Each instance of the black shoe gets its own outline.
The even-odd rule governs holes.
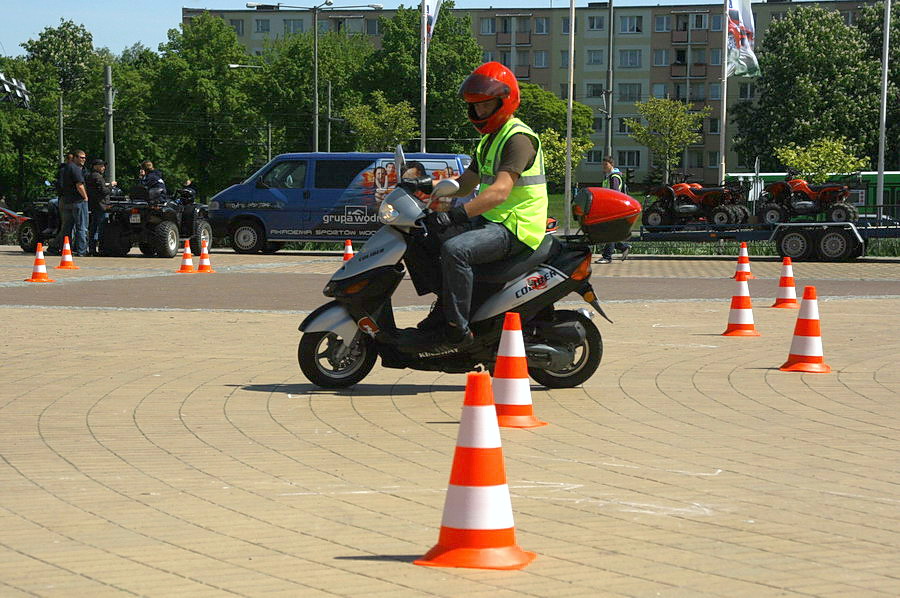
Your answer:
[[[621,261],[625,261],[626,260],[631,248],[632,247],[628,246],[622,251],[621,256]]]
[[[611,263],[611,258],[602,257],[593,262],[596,264],[607,264]]]
[[[444,334],[443,341],[434,346],[430,352],[437,354],[450,353],[463,351],[474,343],[474,334],[468,329],[464,329],[454,326],[447,325]]]
[[[437,330],[446,325],[446,321],[440,300],[436,300],[432,305],[431,310],[425,318],[416,325],[417,329],[425,331]]]

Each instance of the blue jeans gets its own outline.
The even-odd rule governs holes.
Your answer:
[[[610,242],[604,246],[604,248],[602,251],[602,257],[606,259],[611,259],[614,252],[621,252],[631,247],[631,245],[627,243],[619,242]]]
[[[108,218],[107,213],[101,209],[94,209],[90,214],[89,236],[88,237],[89,241],[88,246],[90,253],[96,253],[97,247],[102,230]]]
[[[488,221],[480,216],[470,221],[465,231],[444,241],[441,250],[441,259],[443,267],[443,284],[442,295],[444,312],[447,322],[464,330],[468,328],[474,281],[473,265],[499,261],[529,249],[525,244],[520,241],[503,225]]]
[[[72,249],[73,255],[86,255],[88,247],[87,244],[89,217],[89,210],[87,201],[82,200],[77,202],[62,202],[61,206],[62,224],[59,234],[57,236],[57,249],[61,251],[63,244],[63,237],[70,234],[70,231],[74,228],[71,240],[73,245]]]

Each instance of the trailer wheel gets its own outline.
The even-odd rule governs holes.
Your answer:
[[[819,257],[824,261],[845,261],[851,257],[859,251],[859,242],[849,230],[843,229],[837,230],[827,230],[820,238],[817,245]]]
[[[776,242],[779,253],[781,257],[789,257],[794,261],[805,261],[810,259],[814,254],[816,245],[813,231],[805,230],[791,230],[781,235]]]

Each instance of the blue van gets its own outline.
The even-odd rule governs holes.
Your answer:
[[[470,162],[469,156],[458,154],[406,154],[407,165],[417,162],[425,171],[414,173],[396,173],[393,153],[291,153],[277,156],[240,184],[230,186],[211,198],[209,206],[209,216],[215,238],[228,238],[233,249],[239,253],[274,252],[286,241],[364,241],[378,229],[377,213],[381,200],[396,186],[398,175],[415,176],[429,176],[436,179],[460,175]]]

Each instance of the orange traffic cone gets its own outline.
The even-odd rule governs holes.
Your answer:
[[[55,282],[55,280],[49,278],[46,268],[46,264],[43,252],[43,243],[37,242],[36,253],[34,262],[32,275],[30,279],[25,279],[25,282]]]
[[[184,244],[183,257],[180,269],[175,272],[178,273],[195,273],[193,265],[192,256],[190,248],[190,244],[187,239]]]
[[[347,261],[353,258],[354,254],[354,249],[353,251],[352,243],[350,239],[346,239],[344,246],[343,261]]]
[[[520,316],[518,312],[506,312],[504,321],[493,379],[494,398],[499,426],[511,428],[530,428],[548,425],[534,416]]]
[[[64,243],[61,255],[60,264],[54,269],[79,269],[79,267],[74,264],[74,262],[70,246],[69,237],[65,235],[64,239]]]
[[[799,308],[799,304],[796,298],[795,286],[792,268],[792,262],[790,257],[784,257],[781,275],[779,282],[779,290],[774,304],[769,307],[778,308],[795,309]]]
[[[808,373],[831,373],[831,368],[824,361],[817,301],[816,287],[806,285],[797,319],[787,361],[779,369],[783,371],[796,371]]]
[[[732,278],[739,280],[739,279],[743,278],[744,280],[757,278],[752,273],[750,269],[750,261],[746,242],[741,242],[736,271]]]
[[[747,280],[740,276],[737,280],[737,289],[736,293],[732,298],[730,311],[726,331],[721,335],[730,336],[761,336],[759,332],[755,329],[752,311],[752,305]]]
[[[201,254],[199,259],[199,263],[197,271],[199,273],[215,273],[211,266],[206,239],[202,239],[201,246]]]
[[[488,372],[468,373],[463,410],[461,415],[456,449],[446,497],[438,543],[421,559],[413,562],[418,565],[441,567],[458,567],[488,569],[522,569],[535,559],[537,554],[522,550],[516,543],[513,516],[500,439],[500,433],[491,392],[491,380]]]

